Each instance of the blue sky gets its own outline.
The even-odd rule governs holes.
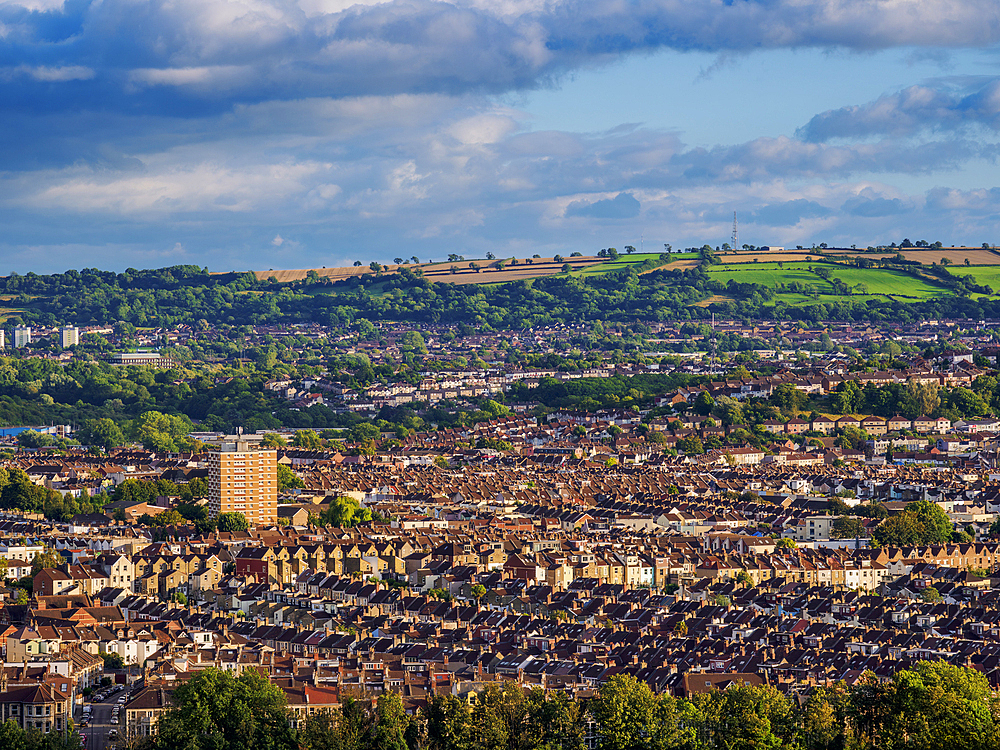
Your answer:
[[[741,241],[756,244],[871,244],[910,239],[963,243],[1000,242],[1000,181],[995,177],[1000,117],[1000,4],[992,0],[551,0],[347,2],[340,0],[0,0],[0,273],[196,263],[217,270],[330,266],[406,257],[554,254],[645,242],[645,248],[727,242],[734,210],[740,214]]]

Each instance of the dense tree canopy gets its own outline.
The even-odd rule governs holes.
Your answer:
[[[238,677],[227,671],[210,668],[199,672],[190,680],[178,686],[173,695],[175,708],[163,715],[158,724],[158,734],[153,743],[154,750],[176,750],[181,747],[190,750],[297,750],[295,734],[288,724],[284,692],[252,669],[246,670]]]

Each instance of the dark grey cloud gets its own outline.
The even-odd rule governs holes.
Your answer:
[[[867,50],[897,47],[940,48],[993,45],[1000,41],[1000,11],[995,0],[925,0],[849,3],[842,0],[745,0],[723,3],[666,0],[527,2],[509,8],[504,4],[400,0],[372,5],[341,4],[323,12],[321,2],[192,0],[137,3],[126,0],[67,0],[62,4],[41,0],[0,5],[0,91],[7,107],[33,110],[90,108],[186,115],[224,110],[233,103],[322,96],[342,97],[372,94],[498,92],[536,87],[580,66],[626,54],[666,48],[728,52],[809,47]]]
[[[567,206],[566,215],[602,219],[624,219],[633,218],[639,215],[642,203],[629,193],[619,193],[615,198],[598,200],[594,202],[574,201]]]

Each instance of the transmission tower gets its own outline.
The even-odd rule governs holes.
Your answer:
[[[737,213],[738,212],[734,211],[734,215],[731,247],[734,252],[739,249],[739,239],[738,230]]]

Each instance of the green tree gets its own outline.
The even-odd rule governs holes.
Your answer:
[[[715,401],[707,391],[701,391],[696,398],[693,407],[695,413],[702,415],[706,415],[710,414],[715,404]]]
[[[313,430],[297,430],[293,438],[292,445],[296,447],[312,450],[316,450],[322,448],[322,441],[319,435]]]
[[[245,670],[238,678],[231,672],[209,668],[199,672],[190,680],[178,686],[173,695],[174,709],[168,711],[159,719],[158,732],[152,742],[153,749],[162,750],[298,750],[295,735],[289,724],[284,692],[253,669]]]
[[[864,536],[864,525],[859,519],[849,516],[839,516],[831,526],[831,538],[836,539],[849,539]]]
[[[880,545],[904,545],[942,543],[952,539],[953,525],[944,510],[938,504],[925,500],[908,503],[903,513],[887,518],[873,533],[873,540]]]
[[[694,455],[703,454],[705,449],[700,438],[695,435],[688,435],[677,440],[677,448],[687,454]]]
[[[55,442],[54,438],[50,435],[33,430],[25,430],[17,435],[17,441],[18,445],[28,448],[39,448],[51,445]]]
[[[216,521],[219,531],[228,532],[247,531],[249,528],[249,524],[245,515],[239,512],[227,512],[218,514]]]
[[[116,653],[101,652],[99,655],[102,659],[104,663],[104,670],[121,670],[125,666],[123,657],[120,654]]]
[[[288,465],[278,463],[277,468],[277,474],[278,490],[283,491],[292,488],[304,489],[305,485],[303,481]]]
[[[31,571],[33,576],[43,569],[57,569],[67,561],[56,550],[47,547],[42,552],[36,555],[32,561]]]
[[[942,597],[938,589],[932,586],[927,586],[921,593],[921,598],[927,602],[933,603],[941,601]]]
[[[434,696],[427,705],[423,717],[426,723],[426,734],[428,750],[466,750],[470,745],[471,717],[471,706],[465,701],[449,694]]]
[[[146,449],[162,452],[176,452],[182,449],[188,442],[187,436],[193,427],[191,420],[184,416],[169,415],[153,410],[146,412],[132,424],[132,431],[135,437]]]
[[[358,424],[350,430],[350,438],[352,442],[361,443],[371,440],[379,440],[381,436],[381,432],[377,426],[367,422]]]
[[[591,706],[591,712],[599,727],[600,745],[601,750],[630,750],[649,747],[651,737],[658,733],[659,701],[647,684],[630,675],[614,675],[602,685]]]
[[[281,436],[276,433],[266,433],[262,439],[261,444],[263,447],[276,448],[282,448],[287,447],[287,441]]]
[[[375,710],[375,719],[370,731],[370,735],[366,739],[365,746],[370,750],[408,750],[405,738],[410,721],[405,712],[400,695],[392,691],[383,693],[378,697]]]
[[[125,442],[125,437],[123,432],[116,422],[109,418],[84,420],[76,435],[77,439],[84,445],[95,445],[106,449],[110,449],[122,446]]]
[[[700,735],[707,747],[726,750],[794,748],[798,747],[798,722],[792,703],[772,686],[755,687],[741,684],[722,690],[715,690],[695,696],[693,702],[703,719]]]
[[[351,527],[370,521],[372,517],[371,512],[368,508],[362,508],[356,499],[345,496],[341,496],[332,500],[328,508],[320,515],[321,524],[335,526],[343,528]]]

